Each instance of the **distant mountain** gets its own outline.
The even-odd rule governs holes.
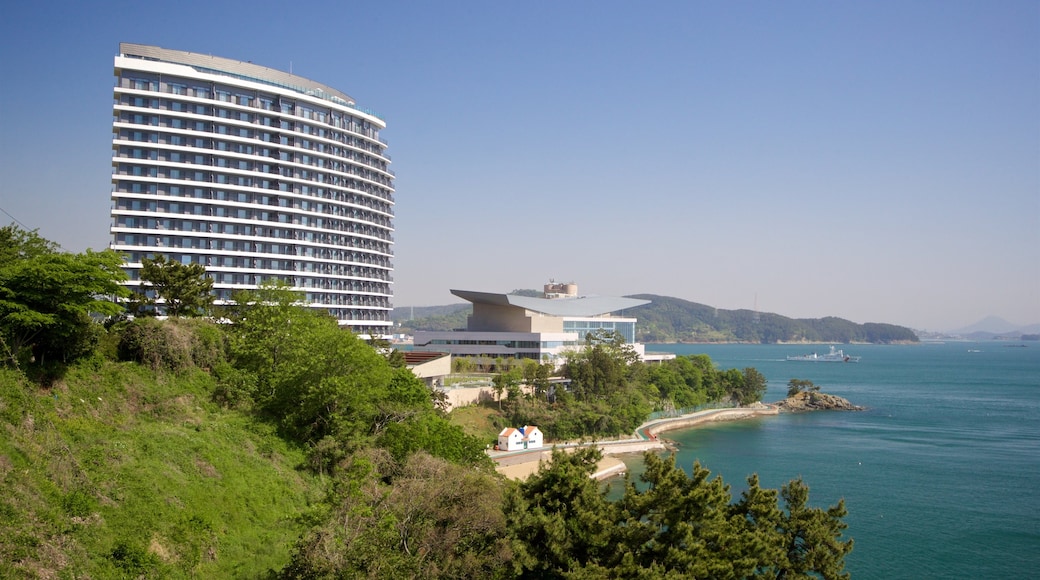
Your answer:
[[[650,300],[650,304],[627,310],[623,314],[639,318],[637,339],[642,342],[744,342],[765,343],[788,342],[832,342],[836,343],[865,342],[873,343],[916,342],[918,337],[912,330],[901,326],[878,323],[859,324],[835,317],[816,319],[794,319],[771,313],[760,313],[748,310],[724,310],[676,298],[640,293],[629,297]],[[407,333],[417,330],[452,330],[466,327],[466,317],[471,313],[471,304],[455,304],[444,306],[395,308],[392,317],[400,332]]]
[[[983,319],[971,325],[951,331],[952,334],[967,335],[974,333],[981,332],[995,334],[1001,334],[1019,330],[1017,326],[1001,318],[994,316],[988,316]]]
[[[978,341],[995,340],[1017,340],[1021,339],[1036,340],[1035,336],[1040,334],[1040,324],[1034,324],[1022,326],[1015,325],[1005,320],[995,316],[989,316],[972,325],[952,331],[947,334]]]
[[[724,310],[676,298],[641,293],[630,297],[651,300],[650,304],[627,310],[625,314],[637,317],[639,338],[642,342],[742,342],[765,343],[790,342],[833,342],[838,343],[861,342],[875,343],[918,342],[917,335],[909,328],[890,324],[878,323],[860,324],[834,317],[818,319],[795,319],[772,313],[761,313],[749,310]]]
[[[468,315],[472,312],[472,305],[468,303],[459,303],[441,306],[407,307],[395,307],[390,318],[398,328],[395,332],[410,333],[415,330],[450,330],[465,328]]]

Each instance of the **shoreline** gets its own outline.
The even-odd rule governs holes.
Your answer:
[[[511,479],[525,479],[537,472],[543,460],[548,462],[554,449],[564,450],[590,446],[597,446],[603,455],[592,477],[601,481],[610,477],[624,474],[627,468],[623,460],[612,456],[644,452],[650,450],[662,450],[670,448],[670,442],[657,436],[661,433],[725,421],[740,420],[763,416],[779,415],[780,409],[774,405],[756,403],[748,407],[737,407],[705,410],[681,416],[650,421],[637,428],[635,438],[611,441],[561,443],[535,450],[507,452],[488,452],[492,459],[498,463],[496,471]]]

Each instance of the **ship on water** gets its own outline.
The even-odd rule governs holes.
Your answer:
[[[831,345],[829,353],[823,354],[819,354],[815,352],[805,355],[791,356],[787,356],[785,360],[792,361],[819,362],[843,362],[848,363],[855,362],[859,362],[861,357],[857,356],[846,355],[842,349],[836,349]]]

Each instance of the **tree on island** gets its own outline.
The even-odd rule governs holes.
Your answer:
[[[807,380],[793,378],[788,381],[788,389],[787,396],[792,397],[797,395],[804,391],[807,392],[820,392],[820,386],[816,385],[811,381]]]

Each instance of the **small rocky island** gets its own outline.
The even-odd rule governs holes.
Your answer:
[[[863,407],[855,405],[841,397],[820,392],[820,387],[809,381],[797,379],[791,379],[788,384],[789,388],[786,399],[774,404],[783,412],[796,412],[822,410],[835,410],[858,411],[864,410]]]

